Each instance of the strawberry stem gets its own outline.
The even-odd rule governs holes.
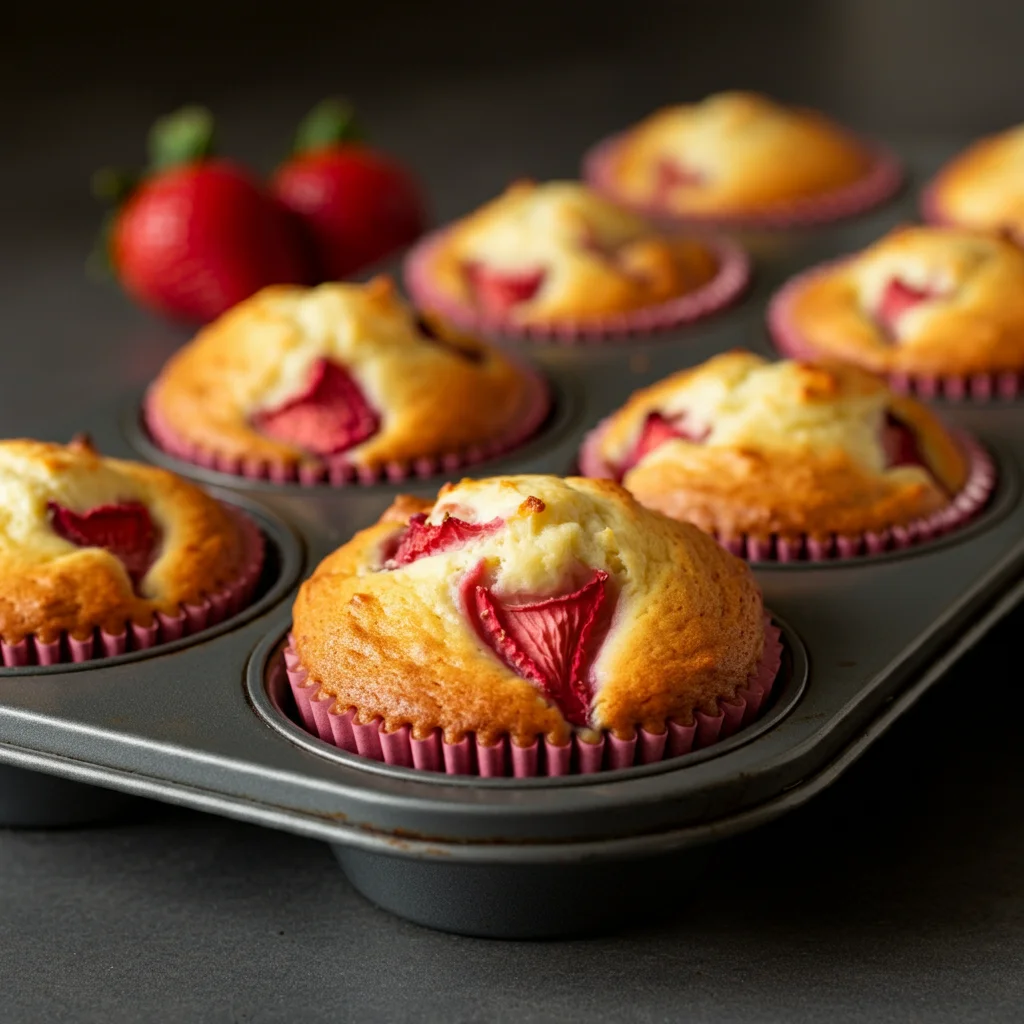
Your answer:
[[[362,141],[366,138],[355,116],[354,106],[346,100],[338,98],[328,98],[316,105],[299,124],[293,146],[293,153],[301,153],[330,146]]]
[[[200,161],[212,155],[214,142],[214,120],[209,110],[199,106],[186,106],[171,114],[158,119],[151,128],[148,140],[150,163],[150,172],[158,172],[180,165]]]

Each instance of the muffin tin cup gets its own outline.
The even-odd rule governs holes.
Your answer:
[[[848,133],[871,161],[870,169],[865,176],[843,187],[822,195],[794,200],[765,212],[727,214],[675,213],[656,203],[638,203],[625,199],[616,189],[612,167],[617,148],[627,139],[629,133],[620,133],[597,143],[583,158],[583,177],[590,185],[610,199],[660,222],[681,225],[695,225],[738,229],[742,228],[789,229],[827,224],[863,213],[884,203],[898,192],[904,180],[903,168],[898,158],[886,148]]]
[[[709,746],[732,735],[755,720],[769,699],[783,659],[780,631],[766,615],[764,652],[760,666],[732,700],[719,699],[717,716],[697,711],[690,725],[669,720],[660,734],[639,727],[632,739],[624,740],[605,730],[595,743],[573,736],[568,744],[558,746],[542,736],[528,746],[519,746],[506,735],[493,745],[482,744],[472,733],[456,744],[446,742],[438,728],[426,739],[413,738],[409,724],[389,734],[379,717],[360,725],[358,710],[352,706],[339,713],[332,696],[321,697],[318,685],[311,684],[290,641],[283,654],[287,677],[301,722],[309,733],[340,749],[390,765],[446,774],[525,778],[587,774],[668,760]]]
[[[896,371],[879,373],[898,394],[912,394],[924,399],[943,398],[953,401],[985,402],[995,400],[1014,400],[1024,392],[1024,368],[1018,371],[1001,371],[967,374],[930,374]],[[766,322],[776,348],[780,353],[791,358],[809,360],[828,358],[830,354],[817,348],[796,326],[791,308],[799,292],[817,277],[832,272],[848,262],[848,258],[841,258],[813,268],[792,278],[771,298],[766,315]]]
[[[881,530],[850,534],[784,536],[776,534],[764,537],[715,533],[716,540],[729,551],[752,562],[828,562],[853,559],[908,549],[960,529],[981,512],[989,501],[997,483],[997,471],[992,457],[973,437],[957,431],[955,435],[968,461],[968,475],[964,485],[947,506],[927,516]],[[578,455],[581,474],[589,477],[615,479],[617,473],[600,455],[601,437],[609,424],[607,418],[586,437]]]
[[[66,632],[50,642],[32,634],[13,644],[0,641],[0,664],[8,669],[35,665],[46,666],[64,663],[78,663],[119,656],[128,652],[150,649],[189,636],[228,619],[246,607],[253,595],[263,569],[265,546],[263,537],[256,525],[240,511],[232,510],[243,533],[245,560],[237,578],[196,602],[182,605],[175,615],[157,612],[150,623],[127,622],[123,632],[114,635],[96,626],[88,637],[78,638]]]
[[[507,317],[489,315],[442,292],[431,279],[429,264],[432,256],[444,241],[449,229],[443,229],[429,235],[411,249],[405,261],[404,274],[406,287],[418,307],[436,313],[465,332],[527,340],[571,344],[625,341],[686,325],[726,308],[742,294],[750,281],[750,261],[744,250],[731,240],[716,235],[699,238],[712,252],[717,264],[716,274],[711,280],[689,293],[659,304],[623,313],[577,320],[553,320],[541,323],[519,323]]]
[[[552,391],[542,375],[522,362],[516,362],[517,366],[528,382],[528,406],[510,429],[492,440],[473,445],[461,450],[406,460],[394,460],[378,467],[362,466],[351,462],[344,453],[328,459],[306,461],[300,464],[256,458],[244,459],[207,450],[183,437],[172,428],[156,407],[152,391],[148,391],[143,401],[143,427],[157,447],[174,458],[202,469],[247,479],[315,487],[368,486],[458,473],[505,455],[524,444],[540,431],[552,408]]]

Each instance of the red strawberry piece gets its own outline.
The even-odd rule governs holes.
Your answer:
[[[885,333],[891,336],[895,335],[899,318],[905,313],[921,303],[935,297],[938,293],[928,289],[918,289],[894,277],[887,284],[876,312],[875,316]]]
[[[685,413],[670,420],[655,412],[648,415],[636,445],[621,468],[622,475],[641,461],[644,457],[669,440],[681,439],[696,443],[702,443],[710,433],[710,428],[687,423],[688,418]]]
[[[385,258],[412,243],[425,229],[427,218],[420,187],[411,172],[390,157],[362,143],[355,127],[351,109],[342,102],[330,99],[317,106],[300,125],[293,155],[277,171],[270,185],[275,195],[303,224],[314,247],[318,273],[322,281],[345,278]]]
[[[595,628],[606,597],[607,572],[595,569],[586,584],[571,593],[523,603],[515,603],[499,597],[479,582],[483,571],[483,563],[461,585],[467,613],[480,636],[509,668],[538,687],[550,701],[560,708],[567,721],[580,727],[588,724],[592,692],[588,671],[597,647],[598,634]]]
[[[263,411],[253,416],[253,423],[262,432],[273,438],[296,446],[311,454],[324,456],[347,450],[371,437],[379,428],[379,418],[366,400],[357,384],[343,367],[326,359],[319,359],[313,364],[306,390],[272,410]]]
[[[122,562],[134,586],[138,586],[152,565],[158,538],[156,529],[146,507],[138,501],[97,506],[81,514],[52,502],[47,505],[52,528],[62,538],[80,547],[100,547],[110,552]]]
[[[230,162],[211,158],[212,120],[205,110],[185,109],[157,124],[151,136],[152,168],[135,188],[111,172],[97,176],[97,189],[109,198],[124,200],[110,222],[106,245],[109,262],[127,292],[142,304],[169,316],[203,322],[214,318],[267,285],[285,283],[309,283],[310,275],[301,230],[290,214],[242,168]]]
[[[439,525],[433,525],[426,523],[427,515],[420,513],[410,518],[408,528],[402,536],[389,562],[395,565],[406,565],[424,557],[460,548],[472,540],[494,533],[504,525],[504,520],[499,517],[485,523],[473,524],[448,514]]]
[[[887,413],[882,433],[882,445],[886,455],[886,468],[917,465],[929,468],[926,460],[920,448],[917,435],[909,426],[890,413]]]
[[[498,271],[479,263],[470,263],[465,266],[465,272],[477,306],[486,313],[492,315],[504,315],[517,305],[533,298],[542,286],[547,273],[542,269],[516,272]]]
[[[704,173],[671,158],[663,157],[658,163],[656,167],[655,193],[657,198],[664,198],[677,189],[698,187],[705,183],[706,177]]]

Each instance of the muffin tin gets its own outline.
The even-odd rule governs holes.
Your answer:
[[[319,838],[331,844],[350,882],[379,905],[422,924],[469,934],[509,937],[585,933],[657,908],[657,893],[693,885],[717,841],[792,810],[829,784],[1003,615],[1024,598],[1024,513],[1019,468],[1024,458],[1024,401],[938,402],[948,421],[979,436],[999,465],[999,485],[988,508],[965,529],[911,549],[833,563],[754,564],[768,607],[782,627],[787,654],[769,709],[757,722],[720,743],[677,759],[628,769],[554,779],[472,779],[393,768],[325,746],[294,723],[280,659],[296,585],[324,555],[379,515],[398,492],[433,494],[441,478],[334,488],[253,482],[178,463],[151,445],[139,423],[141,393],[95,411],[89,423],[53,424],[53,437],[87,430],[107,455],[148,458],[196,478],[256,516],[272,553],[257,601],[236,618],[181,642],[95,664],[0,670],[0,763],[0,817],[5,824],[68,824],[115,811],[119,794],[150,796]],[[583,435],[637,388],[733,346],[771,352],[764,325],[766,300],[789,275],[824,258],[855,250],[910,213],[909,198],[860,221],[803,235],[747,235],[755,259],[756,287],[735,308],[687,328],[620,345],[577,347],[532,343],[515,347],[549,375],[557,406],[541,434],[519,450],[479,468],[478,473],[570,472]],[[964,728],[983,729],[988,710],[977,692],[964,693]]]

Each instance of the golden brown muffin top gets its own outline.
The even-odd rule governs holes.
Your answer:
[[[962,375],[1024,370],[1024,254],[1016,246],[995,236],[969,230],[934,227],[903,227],[894,231],[858,255],[830,269],[813,274],[789,295],[785,316],[809,344],[824,357],[847,360],[879,373],[947,374]]]
[[[162,469],[101,456],[85,441],[76,441],[66,446],[27,440],[0,441],[0,571],[6,583],[0,601],[0,636],[7,644],[17,643],[30,633],[49,643],[65,631],[81,639],[98,626],[110,633],[121,634],[128,622],[149,625],[155,612],[176,615],[184,603],[196,603],[230,583],[243,569],[248,555],[240,522],[228,509],[193,485]]]
[[[311,289],[294,286],[269,286],[213,322],[168,362],[150,391],[149,406],[172,432],[206,452],[230,458],[252,458],[292,465],[340,455],[355,466],[373,467],[441,455],[497,440],[515,427],[537,400],[537,385],[499,350],[450,332],[442,323],[420,319],[386,277],[363,284],[327,284]]]
[[[734,351],[673,375],[637,393],[608,420],[597,447],[602,460],[643,504],[723,536],[820,535],[864,532],[903,524],[941,509],[966,481],[967,463],[955,442],[925,405],[891,393],[883,382],[864,371],[840,364],[812,364],[790,361],[771,363],[749,352]]]
[[[505,193],[459,221],[447,231],[426,269],[433,284],[448,296],[488,314],[523,324],[591,318],[629,311],[665,302],[707,283],[716,273],[715,259],[702,243],[664,235],[640,218],[614,205],[580,182],[558,181],[540,184],[524,181],[512,185]]]
[[[872,162],[861,145],[826,117],[814,111],[788,107],[756,93],[733,91],[711,95],[700,102],[663,107],[626,132],[615,151],[611,172],[617,194],[629,202],[658,206],[676,214],[727,215],[769,212],[795,200],[823,195],[848,185],[865,176]]]
[[[485,745],[506,734],[525,746],[541,735],[563,744],[571,733],[608,729],[627,739],[639,725],[660,733],[670,718],[690,722],[696,709],[715,713],[717,697],[731,698],[758,667],[765,646],[761,595],[747,567],[695,528],[642,509],[617,483],[576,478],[518,476],[445,484],[434,503],[406,499],[327,558],[301,588],[294,609],[294,643],[303,667],[340,708],[355,707],[364,723],[380,715],[388,732],[409,724],[420,738],[439,726],[450,743],[473,731]]]

